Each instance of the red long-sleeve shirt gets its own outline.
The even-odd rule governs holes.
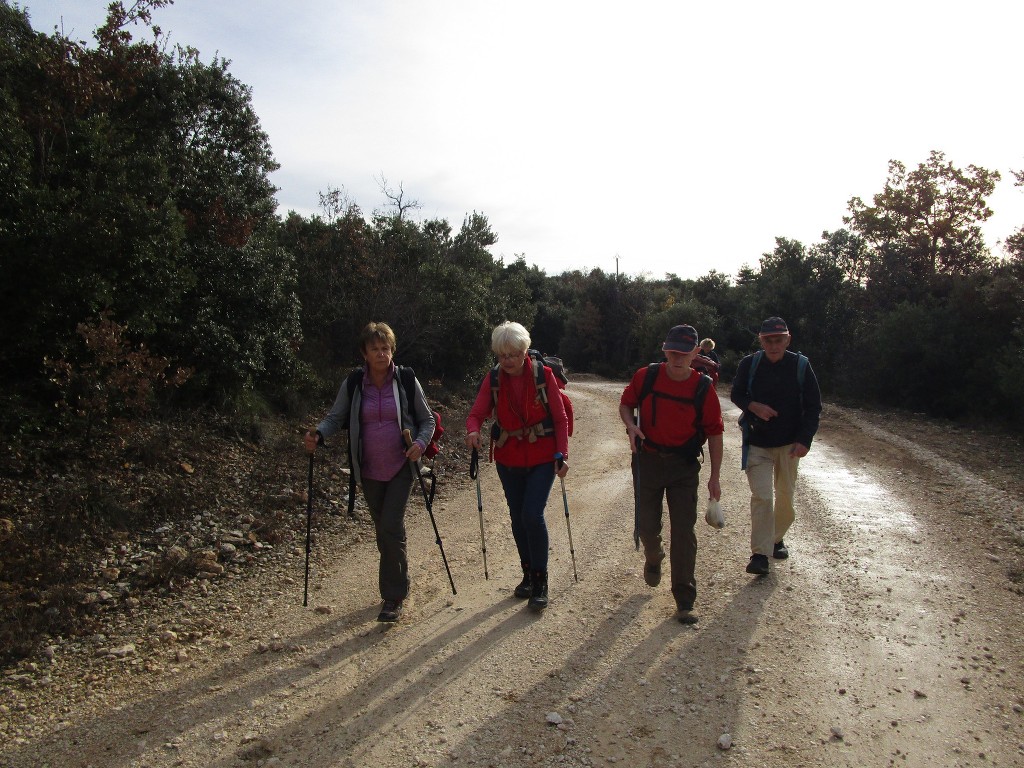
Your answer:
[[[568,460],[568,421],[555,376],[549,367],[543,366],[551,418],[554,428],[553,435],[540,437],[531,443],[525,435],[521,438],[509,437],[503,446],[494,448],[494,459],[505,466],[527,467],[553,461],[555,453],[560,453]],[[511,376],[499,369],[499,398],[496,418],[501,427],[510,431],[533,425],[547,419],[548,412],[538,393],[531,362],[526,360],[521,375]],[[475,401],[466,420],[467,433],[480,432],[483,424],[492,415],[494,408],[490,382],[490,371],[483,378]]]

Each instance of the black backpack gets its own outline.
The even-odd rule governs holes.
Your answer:
[[[695,411],[694,429],[696,434],[681,446],[662,446],[646,438],[643,443],[658,451],[681,454],[695,461],[699,460],[703,455],[703,447],[706,437],[703,427],[703,407],[708,391],[713,388],[713,380],[705,374],[698,374],[700,378],[693,398],[680,397],[655,391],[653,386],[663,363],[649,363],[635,411],[635,420],[638,425],[640,410],[645,398],[652,395],[655,399],[652,405],[652,423],[656,423],[657,413],[657,398],[664,398],[679,402],[692,404]]]

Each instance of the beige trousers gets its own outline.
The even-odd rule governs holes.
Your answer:
[[[775,543],[782,540],[795,518],[794,497],[799,459],[790,455],[791,445],[774,448],[749,447],[746,473],[751,492],[751,550],[753,554],[772,555]]]

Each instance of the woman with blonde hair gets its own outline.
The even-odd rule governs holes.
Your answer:
[[[383,622],[398,622],[409,590],[405,512],[415,477],[414,463],[421,457],[434,432],[434,417],[419,381],[414,376],[410,395],[400,378],[393,358],[397,345],[395,334],[385,322],[370,322],[360,333],[360,349],[365,364],[350,374],[342,384],[332,407],[315,429],[305,432],[304,445],[311,455],[320,443],[342,429],[348,430],[353,479],[361,488],[373,521],[380,558],[378,581],[383,606],[376,620]],[[409,430],[414,439],[409,447],[404,443],[403,430]]]

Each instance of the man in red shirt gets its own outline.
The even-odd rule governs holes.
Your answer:
[[[723,422],[720,403],[713,386],[702,386],[698,389],[702,376],[690,367],[698,349],[698,334],[692,326],[681,325],[671,328],[662,347],[667,362],[639,368],[620,397],[620,417],[626,426],[632,453],[635,500],[636,537],[643,544],[645,556],[644,579],[651,588],[660,584],[662,559],[666,556],[662,544],[662,499],[667,498],[671,531],[669,548],[672,588],[680,623],[693,624],[698,620],[692,608],[696,597],[695,568],[697,544],[694,528],[696,522],[700,460],[706,440],[711,466],[707,487],[711,498],[721,498],[720,475],[723,451]],[[648,376],[654,377],[648,393],[644,386]]]

